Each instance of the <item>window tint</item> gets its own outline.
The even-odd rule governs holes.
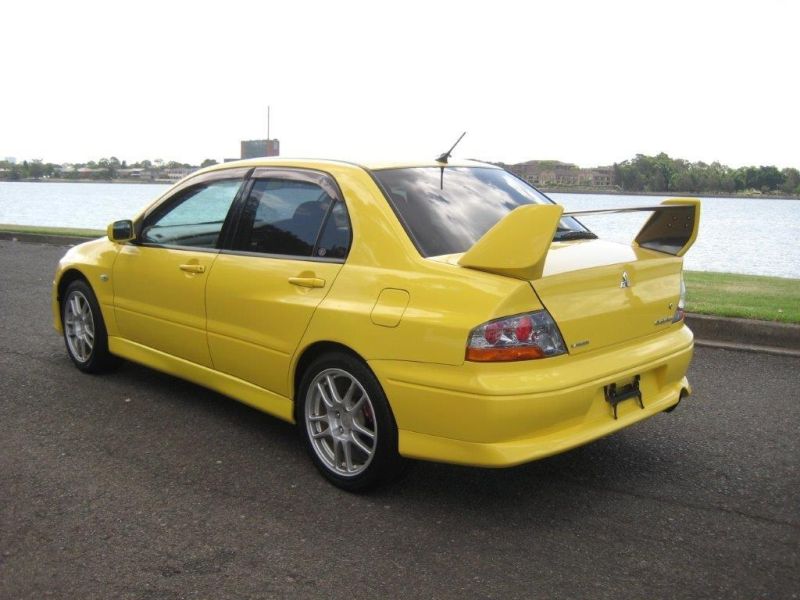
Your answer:
[[[189,189],[182,193],[163,210],[158,210],[146,219],[142,232],[142,242],[149,243],[208,248],[216,248],[222,227],[232,203],[241,184],[241,179],[208,182]]]
[[[351,234],[349,219],[346,208],[343,202],[337,201],[333,207],[326,223],[315,253],[317,257],[336,258],[346,258],[349,249]]]
[[[528,204],[552,204],[548,198],[526,183],[501,169],[478,167],[427,167],[380,170],[373,172],[410,236],[423,256],[429,256],[465,252],[496,223],[515,208]],[[567,217],[560,220],[559,231],[588,231],[574,219]]]
[[[261,253],[311,257],[318,236],[333,198],[318,185],[312,182],[274,178],[257,180],[244,207],[242,218],[243,227],[240,232],[236,249]]]

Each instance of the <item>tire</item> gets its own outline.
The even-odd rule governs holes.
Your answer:
[[[77,368],[86,373],[99,373],[107,371],[117,365],[118,361],[109,351],[107,332],[97,300],[90,286],[83,280],[75,280],[67,286],[61,304],[61,312],[65,343],[68,355]]]
[[[405,461],[399,456],[397,428],[388,401],[377,379],[365,364],[349,354],[337,352],[323,355],[312,362],[303,375],[296,400],[296,419],[299,433],[314,463],[325,478],[338,487],[351,492],[365,491],[392,480],[402,471]]]

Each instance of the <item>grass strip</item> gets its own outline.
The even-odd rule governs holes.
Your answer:
[[[0,224],[0,231],[11,233],[23,233],[45,235],[67,236],[93,238],[101,236],[105,234],[104,230],[72,228],[30,226],[20,225]]]
[[[687,311],[703,314],[792,323],[800,323],[800,280],[786,278],[706,272],[686,271],[685,276],[687,291]]]

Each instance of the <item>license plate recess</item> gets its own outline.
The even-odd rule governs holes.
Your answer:
[[[605,399],[611,406],[613,410],[613,416],[615,420],[618,418],[617,411],[617,405],[624,401],[632,398],[636,399],[640,409],[644,409],[643,399],[639,385],[641,379],[640,375],[635,375],[629,383],[621,384],[614,383],[604,386]]]

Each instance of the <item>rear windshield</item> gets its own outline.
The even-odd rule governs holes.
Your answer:
[[[373,173],[417,248],[424,257],[465,252],[496,223],[507,214],[519,206],[530,204],[553,204],[551,200],[523,181],[501,169],[485,167],[424,167],[378,170]],[[559,224],[559,231],[588,231],[573,218],[563,218]]]

